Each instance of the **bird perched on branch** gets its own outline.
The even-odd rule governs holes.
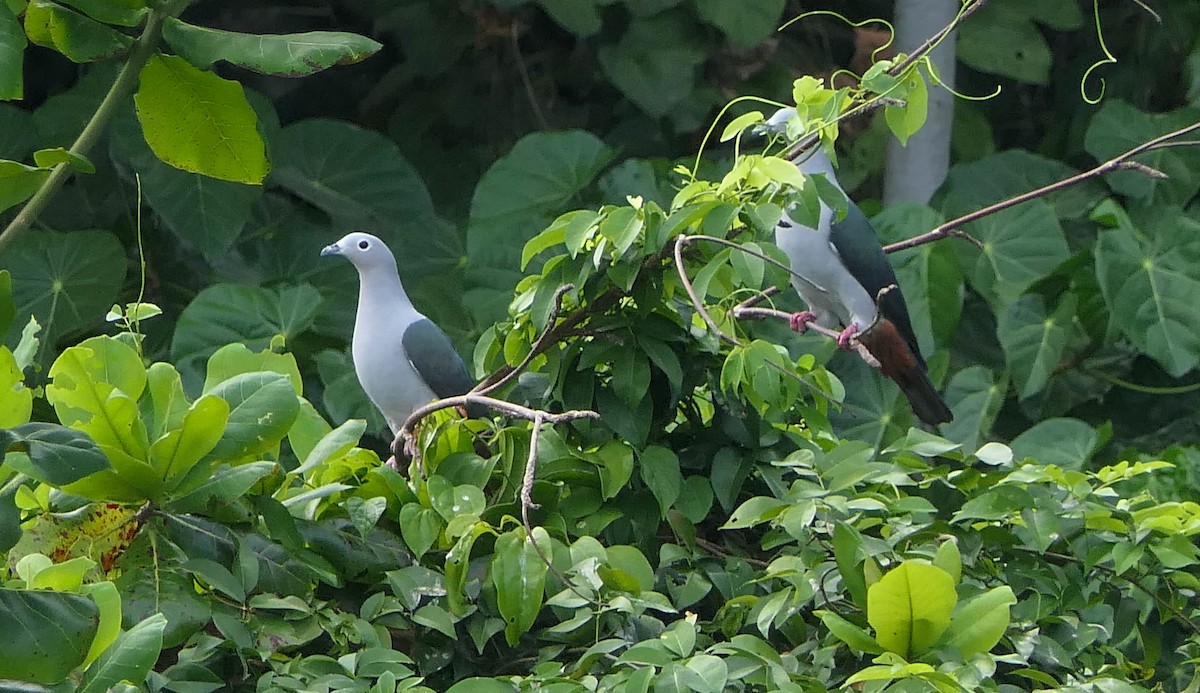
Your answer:
[[[413,306],[400,281],[394,256],[383,241],[371,234],[354,232],[321,250],[321,256],[340,255],[349,260],[358,271],[360,282],[359,298],[352,341],[352,355],[357,377],[368,397],[384,416],[393,433],[397,435],[408,417],[418,408],[436,399],[466,394],[475,385],[463,361],[444,332]],[[471,411],[474,417],[482,412]]]
[[[862,211],[847,197],[848,211],[842,220],[835,219],[835,212],[822,200],[817,228],[805,226],[784,213],[775,230],[776,243],[787,256],[793,275],[791,282],[809,308],[792,316],[791,327],[802,334],[811,322],[829,328],[843,327],[837,338],[838,346],[846,350],[854,337],[875,358],[882,373],[899,385],[917,417],[931,426],[950,421],[953,415],[931,382],[913,330],[904,297],[874,229]],[[819,146],[797,158],[797,167],[806,176],[822,175],[844,195],[827,154]],[[795,109],[783,109],[766,122],[766,129],[781,131]]]

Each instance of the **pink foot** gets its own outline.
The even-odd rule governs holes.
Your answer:
[[[807,310],[791,314],[789,321],[790,328],[797,333],[802,334],[806,332],[809,323],[814,321],[818,318],[812,311]]]
[[[838,336],[836,341],[840,349],[846,350],[850,349],[850,340],[858,334],[858,326],[852,322],[852,323],[843,330]]]

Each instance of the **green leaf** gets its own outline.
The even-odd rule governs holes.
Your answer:
[[[223,435],[211,452],[213,458],[223,461],[234,461],[262,453],[278,446],[299,413],[300,401],[288,377],[277,373],[257,372],[237,375],[215,386],[207,394],[223,399],[228,404],[229,412]]]
[[[459,681],[449,688],[445,693],[515,693],[516,689],[513,685],[493,678],[471,677]]]
[[[28,422],[32,412],[33,392],[25,386],[23,373],[11,351],[6,347],[0,346],[0,429],[11,428]]]
[[[906,102],[904,106],[889,106],[885,108],[885,119],[890,129],[902,145],[906,145],[909,138],[924,126],[928,113],[928,88],[923,76],[915,63],[905,73],[900,80]]]
[[[35,422],[17,426],[6,431],[0,431],[0,442],[4,443],[6,449],[0,450],[0,460],[4,459],[4,453],[12,450],[14,445],[27,453],[29,466],[22,471],[39,481],[56,486],[66,485],[110,467],[108,460],[92,439],[82,432],[55,424]]]
[[[1097,277],[1114,322],[1137,347],[1153,358],[1171,375],[1179,377],[1196,367],[1200,360],[1200,323],[1195,318],[1196,301],[1200,291],[1200,223],[1179,214],[1178,210],[1164,209],[1146,224],[1145,233],[1136,236],[1132,229],[1122,228],[1102,231],[1095,252]]]
[[[1165,133],[1187,126],[1200,120],[1200,109],[1184,108],[1161,114],[1147,113],[1120,99],[1107,99],[1092,118],[1084,139],[1084,145],[1088,153],[1102,161],[1109,159]],[[1166,179],[1148,176],[1136,171],[1117,171],[1107,175],[1106,179],[1115,191],[1146,203],[1184,205],[1192,199],[1200,188],[1200,152],[1186,148],[1163,148],[1138,156],[1133,160],[1147,165],[1167,175]]]
[[[108,647],[114,643],[120,634],[122,621],[121,596],[114,583],[107,581],[83,585],[83,591],[97,606],[99,610],[99,621],[96,634],[89,648],[88,654],[82,666],[86,668],[100,656]]]
[[[147,13],[146,0],[63,0],[63,4],[69,5],[99,22],[128,27],[134,27],[139,25]]]
[[[642,479],[658,501],[661,514],[665,519],[668,509],[674,505],[682,490],[683,480],[679,460],[671,450],[658,446],[652,446],[645,449],[639,456],[639,468]]]
[[[534,133],[521,138],[509,153],[497,160],[481,178],[472,197],[467,237],[470,284],[492,298],[492,303],[481,302],[471,308],[482,322],[490,323],[505,312],[513,288],[522,275],[518,270],[523,246],[558,215],[595,177],[612,159],[614,152],[595,136],[581,130],[550,133]]]
[[[94,164],[84,157],[70,151],[63,147],[43,149],[34,152],[34,159],[38,167],[45,169],[50,169],[59,164],[66,164],[79,172],[91,174],[96,172]]]
[[[84,661],[99,624],[99,609],[93,601],[79,595],[56,592],[0,589],[0,621],[20,627],[10,628],[5,638],[5,647],[0,648],[0,678],[50,684],[59,682]]]
[[[775,32],[780,23],[786,0],[746,0],[736,3],[731,3],[724,0],[696,0],[696,7],[701,17],[706,21],[720,28],[732,42],[744,49],[749,49],[763,42]]]
[[[277,466],[275,462],[259,461],[232,467],[224,466],[216,470],[211,477],[186,493],[169,501],[166,506],[171,512],[184,513],[202,512],[214,502],[229,503],[243,496],[256,484],[276,470]]]
[[[705,61],[706,51],[699,42],[694,30],[685,23],[681,16],[673,13],[665,13],[644,19],[634,19],[618,42],[602,45],[597,52],[601,69],[610,82],[623,92],[627,98],[653,118],[661,118],[675,106],[693,94],[699,66]]]
[[[18,100],[23,98],[23,55],[27,42],[25,34],[14,12],[5,3],[0,3],[0,100]]]
[[[885,650],[865,630],[838,615],[831,611],[819,610],[814,612],[833,635],[844,642],[852,648],[859,651],[871,654],[880,654]]]
[[[972,450],[978,448],[982,440],[987,436],[1004,400],[1007,389],[1007,377],[1001,376],[998,383],[990,370],[980,366],[971,366],[955,374],[944,392],[945,400],[954,413],[954,420],[941,426],[940,430],[945,438],[960,443],[964,449]]]
[[[426,553],[436,542],[444,527],[444,523],[434,509],[422,508],[418,503],[408,503],[401,507],[399,518],[401,535],[405,543],[413,553],[414,557],[418,559]]]
[[[198,379],[200,365],[221,347],[232,342],[239,342],[256,351],[266,350],[277,335],[282,336],[285,344],[289,344],[311,326],[322,300],[319,292],[310,285],[286,286],[270,289],[228,284],[218,284],[204,289],[183,311],[179,318],[171,348],[172,358],[186,378]]]
[[[952,247],[939,243],[927,243],[912,249],[890,254],[889,259],[895,269],[922,352],[927,355],[932,354],[939,343],[946,343],[952,339],[962,311],[962,291],[963,277]],[[900,203],[891,205],[871,220],[879,232],[882,243],[901,241],[919,231],[933,229],[945,221],[943,216],[929,207],[914,203]]]
[[[1009,77],[1030,84],[1048,84],[1052,59],[1050,48],[1034,21],[1032,16],[1022,9],[1005,3],[992,3],[984,6],[969,22],[964,22],[960,28],[957,49],[957,58],[967,65],[981,71]]]
[[[1039,422],[1013,440],[1011,446],[1014,458],[1018,460],[1033,458],[1039,463],[1057,465],[1067,469],[1080,470],[1092,456],[1099,440],[1099,433],[1095,428],[1081,420],[1069,418],[1056,418]]]
[[[226,31],[188,24],[169,16],[163,23],[163,37],[176,53],[198,68],[207,69],[220,60],[263,74],[286,77],[298,77],[313,74],[335,65],[343,65],[358,62],[378,52],[383,46],[371,39],[351,33],[318,31],[294,34],[252,34]]]
[[[511,645],[516,645],[520,638],[534,623],[542,604],[547,566],[532,543],[536,541],[544,556],[551,556],[551,543],[544,529],[535,527],[532,539],[528,538],[524,529],[516,529],[501,535],[497,538],[490,567],[490,578],[496,590],[497,607],[506,624],[505,631],[506,640]]]
[[[132,39],[106,26],[72,10],[47,0],[31,0],[25,11],[25,30],[31,42],[57,51],[77,63],[87,63],[123,55],[132,43]]]
[[[48,171],[37,167],[33,167],[13,161],[0,160],[0,212],[24,201],[33,195],[49,175]]]
[[[946,643],[958,649],[965,660],[978,653],[990,651],[999,641],[1008,627],[1010,620],[1010,606],[1017,603],[1011,587],[1004,585],[992,589],[963,602],[956,608],[946,635]]]
[[[868,620],[876,632],[876,641],[885,649],[907,659],[918,656],[928,650],[948,628],[957,599],[953,579],[942,569],[916,561],[908,560],[891,570],[868,589]]]
[[[87,671],[79,688],[79,693],[103,693],[122,681],[136,682],[139,687],[159,657],[163,644],[163,634],[167,624],[167,618],[161,614],[154,614],[134,626],[120,636],[117,640]]]
[[[1027,294],[1013,303],[998,317],[997,335],[1006,355],[1009,370],[1019,397],[1023,399],[1033,396],[1045,388],[1062,358],[1071,335],[1075,318],[1076,300],[1073,295],[1066,295],[1052,315],[1047,315],[1044,299],[1039,294]]]
[[[952,579],[956,585],[960,582],[962,574],[962,560],[957,541],[953,539],[945,539],[939,546],[933,560],[933,565],[945,571]]]
[[[1015,299],[1034,282],[1048,275],[1069,257],[1069,251],[1063,231],[1050,205],[1040,199],[989,216],[970,225],[968,231],[984,245],[982,249],[966,243],[955,246],[966,264],[971,266],[968,276],[973,287],[981,293],[997,311]]]
[[[247,101],[242,85],[196,69],[180,57],[154,55],[142,70],[135,103],[146,141],[159,159],[177,168],[228,181],[257,184],[264,180],[270,168],[265,152],[265,145],[257,129],[257,116]]]
[[[127,262],[123,247],[113,234],[100,231],[82,231],[67,233],[41,231],[20,237],[0,258],[0,264],[11,272],[18,323],[25,324],[32,315],[43,328],[41,338],[43,347],[52,347],[63,336],[100,321],[115,301],[125,277]],[[9,344],[15,344],[19,335],[9,335]]]
[[[230,405],[218,397],[205,395],[194,402],[183,418],[180,426],[153,442],[150,449],[150,461],[165,483],[164,491],[168,493],[185,493],[191,489],[185,482],[190,475],[193,479],[192,487],[198,486],[210,477],[219,460],[213,459],[199,469],[195,469],[202,458],[212,451],[222,437],[230,414]]]
[[[578,37],[582,38],[594,35],[600,30],[602,23],[597,5],[602,3],[595,0],[537,0],[554,21]]]
[[[119,118],[115,123],[111,146],[140,176],[142,193],[146,201],[170,231],[212,260],[223,256],[237,239],[251,218],[253,205],[262,198],[263,187],[223,180],[179,169],[162,161],[152,152],[134,118]]]
[[[985,157],[969,164],[954,166],[947,176],[941,210],[947,217],[954,217],[971,212],[990,204],[1061,180],[1077,174],[1077,170],[1059,161],[1050,159],[1022,150],[1011,150]],[[1107,195],[1103,186],[1094,181],[1086,181],[1041,198],[1052,205],[1056,216],[1061,219],[1075,219],[1084,217]]]

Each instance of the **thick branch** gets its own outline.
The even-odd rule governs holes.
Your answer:
[[[176,0],[151,11],[143,31],[130,50],[127,60],[99,106],[70,148],[69,152],[85,158],[101,137],[124,100],[134,89],[141,71],[155,51],[161,37],[163,19],[181,12],[187,0]],[[29,229],[54,196],[75,170],[65,161],[53,167],[46,179],[0,236],[0,253],[4,252],[16,238]]]

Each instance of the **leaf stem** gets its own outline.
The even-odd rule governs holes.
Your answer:
[[[126,97],[133,91],[141,70],[154,53],[161,37],[163,19],[182,11],[188,0],[173,0],[150,12],[144,29],[133,45],[126,61],[119,74],[95,112],[70,148],[70,153],[83,157],[96,145]],[[4,252],[16,238],[29,229],[53,197],[72,174],[74,170],[66,161],[53,167],[50,174],[18,214],[0,235],[0,255]]]

